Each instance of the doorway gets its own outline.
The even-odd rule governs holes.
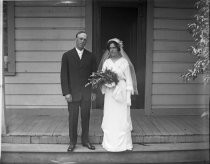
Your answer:
[[[96,55],[98,62],[99,62],[106,48],[107,41],[112,38],[118,38],[123,41],[124,49],[134,66],[136,72],[139,95],[132,96],[132,104],[131,108],[138,109],[144,109],[145,89],[145,58],[146,50],[145,52],[146,46],[146,29],[145,24],[146,26],[145,18],[146,9],[145,4],[141,1],[120,1],[122,2],[109,1],[95,1],[93,9],[94,9],[93,14],[94,18],[93,19],[93,51]],[[103,95],[98,90],[98,94],[96,102],[96,108],[103,108]]]

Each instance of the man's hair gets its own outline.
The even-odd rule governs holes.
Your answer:
[[[80,31],[76,33],[76,39],[78,35],[82,33],[85,33],[86,35],[88,34],[84,31]]]

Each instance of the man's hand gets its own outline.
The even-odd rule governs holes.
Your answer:
[[[91,93],[91,100],[94,101],[96,100],[96,94],[95,93]]]
[[[67,102],[72,102],[72,95],[71,94],[67,94],[66,96],[65,94],[65,98]]]

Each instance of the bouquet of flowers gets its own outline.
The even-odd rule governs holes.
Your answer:
[[[109,69],[106,69],[104,72],[100,71],[92,73],[91,77],[90,75],[89,83],[88,83],[84,86],[86,87],[90,85],[92,85],[92,88],[95,89],[101,87],[102,85],[106,85],[106,86],[111,88],[112,87],[116,86],[118,83],[119,82],[118,77],[116,73]]]

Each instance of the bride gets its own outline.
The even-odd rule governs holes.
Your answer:
[[[102,93],[105,94],[104,105],[104,110],[102,124],[101,126],[104,134],[103,138],[102,147],[108,151],[115,152],[124,151],[133,149],[131,133],[132,129],[132,125],[130,113],[131,99],[131,95],[138,94],[137,87],[136,77],[134,68],[128,57],[123,49],[122,41],[116,38],[113,38],[108,41],[107,45],[107,49],[103,56],[99,65],[99,71],[104,71],[107,69],[111,70],[117,74],[119,82],[115,87],[110,87],[107,85],[102,85]]]

